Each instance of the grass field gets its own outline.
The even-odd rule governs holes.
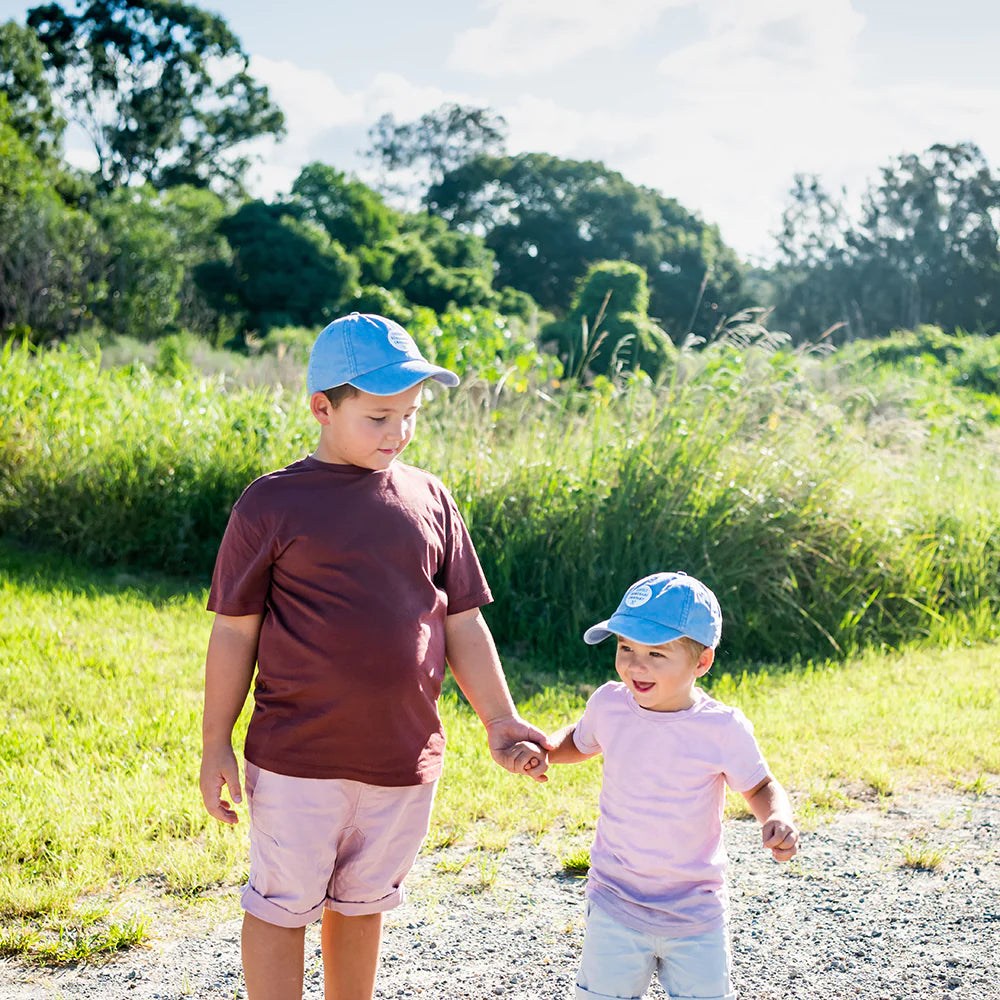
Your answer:
[[[210,624],[203,591],[168,579],[85,569],[71,562],[2,544],[0,554],[0,952],[38,961],[64,962],[135,944],[144,938],[151,915],[121,903],[139,885],[150,900],[167,895],[174,904],[199,901],[239,883],[245,872],[245,823],[233,831],[207,819],[197,789],[202,658]],[[822,810],[848,808],[858,799],[886,799],[902,788],[947,783],[975,794],[994,782],[1000,770],[1000,646],[955,644],[871,653],[845,664],[764,669],[745,675],[736,664],[717,663],[710,680],[714,694],[748,713],[773,768],[791,792],[804,824]],[[478,721],[450,687],[441,703],[449,738],[448,758],[427,851],[455,842],[498,852],[519,832],[540,838],[558,856],[571,856],[590,842],[600,778],[600,762],[554,769],[546,786],[514,778],[489,763]],[[508,664],[523,715],[550,731],[576,717],[594,684],[550,683],[537,664],[511,660]]]

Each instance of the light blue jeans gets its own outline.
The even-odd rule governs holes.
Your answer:
[[[623,925],[607,914],[598,906],[588,902],[586,932],[576,986],[577,1000],[637,1000],[646,993],[655,970],[661,985],[674,1000],[735,1000],[731,982],[731,956],[728,933],[725,927],[692,937],[674,938],[634,930]]]

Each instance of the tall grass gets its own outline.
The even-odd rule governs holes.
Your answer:
[[[980,427],[935,434],[900,407],[891,424],[864,382],[844,385],[831,378],[829,363],[808,356],[727,348],[681,356],[671,380],[659,385],[602,383],[590,392],[501,393],[472,379],[466,389],[434,393],[407,459],[437,472],[452,489],[471,529],[496,597],[489,615],[503,652],[532,657],[556,673],[591,676],[599,670],[599,652],[580,649],[575,637],[614,608],[627,583],[652,570],[675,567],[699,576],[719,594],[725,617],[722,653],[742,662],[821,658],[963,630],[971,637],[992,637],[1000,598],[1000,513],[995,502],[996,437]],[[97,563],[153,566],[205,582],[231,505],[250,478],[311,451],[316,432],[302,397],[279,388],[239,390],[220,378],[155,376],[141,366],[102,370],[96,360],[65,350],[31,354],[6,348],[0,382],[0,523],[5,534]],[[939,408],[967,411],[973,404],[957,389]]]

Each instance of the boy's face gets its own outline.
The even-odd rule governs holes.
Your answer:
[[[667,712],[684,710],[694,705],[694,681],[708,671],[714,659],[714,650],[706,649],[696,659],[689,647],[677,640],[660,645],[648,646],[618,635],[616,670],[640,707],[653,711]]]
[[[312,394],[310,402],[312,412],[321,425],[320,442],[315,454],[316,459],[333,464],[345,464],[373,470],[387,469],[413,438],[423,385],[419,384],[400,393],[390,396],[378,396],[363,392],[343,400],[334,408],[322,392]]]

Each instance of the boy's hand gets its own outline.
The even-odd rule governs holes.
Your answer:
[[[548,764],[546,751],[552,748],[545,733],[515,715],[493,720],[486,724],[490,752],[496,763],[513,773],[526,774],[535,780],[543,782],[548,780],[544,774]]]
[[[227,745],[216,749],[206,748],[203,752],[200,775],[200,788],[205,806],[210,815],[223,823],[234,825],[238,823],[238,817],[233,804],[222,798],[222,789],[225,785],[235,804],[243,802],[237,761],[231,746]]]
[[[788,822],[778,819],[769,819],[762,824],[762,838],[764,847],[770,849],[775,860],[781,862],[789,860],[796,854],[799,835],[795,827]]]

